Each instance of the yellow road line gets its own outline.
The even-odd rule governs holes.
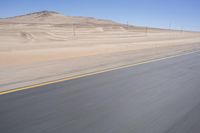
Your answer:
[[[88,73],[75,76],[69,77],[63,79],[52,81],[47,82],[34,85],[24,87],[20,88],[13,89],[5,91],[0,92],[0,95],[2,95],[11,93],[24,90],[31,89],[38,87],[47,85],[61,82],[75,79],[84,77],[98,74],[107,72],[116,70],[126,68],[140,65],[149,63],[163,60],[177,57],[191,54],[195,53],[200,52],[200,51],[192,51],[194,52],[190,52],[176,55],[170,56],[169,56],[162,58],[146,61],[138,63],[126,65],[114,68],[103,70],[95,72]]]

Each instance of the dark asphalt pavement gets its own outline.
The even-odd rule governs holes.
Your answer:
[[[81,78],[63,82],[48,85],[31,89],[8,94],[0,96],[0,133],[200,133],[200,52],[173,58],[132,67]]]

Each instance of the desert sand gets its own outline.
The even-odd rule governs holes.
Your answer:
[[[90,72],[98,71],[128,64],[132,64],[157,58],[159,58],[197,50],[200,48],[200,33],[196,32],[150,28],[126,25],[117,23],[109,20],[98,19],[87,17],[81,17],[65,16],[56,12],[43,11],[20,16],[0,19],[0,91],[2,91],[40,83],[59,79]]]

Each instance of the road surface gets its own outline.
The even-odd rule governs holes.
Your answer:
[[[3,95],[0,96],[0,133],[200,133],[200,52],[177,57],[131,67],[99,74],[48,85],[26,90]]]

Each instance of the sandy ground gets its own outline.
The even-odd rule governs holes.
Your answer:
[[[76,17],[68,17],[55,13],[43,12],[12,18],[0,20],[0,91],[2,91],[25,86],[72,76],[84,73],[91,72],[123,65],[135,63],[152,59],[158,58],[190,51],[198,50],[200,47],[200,33],[195,32],[177,31],[148,28],[129,26],[118,24],[111,21],[101,20],[97,20],[92,18]]]

